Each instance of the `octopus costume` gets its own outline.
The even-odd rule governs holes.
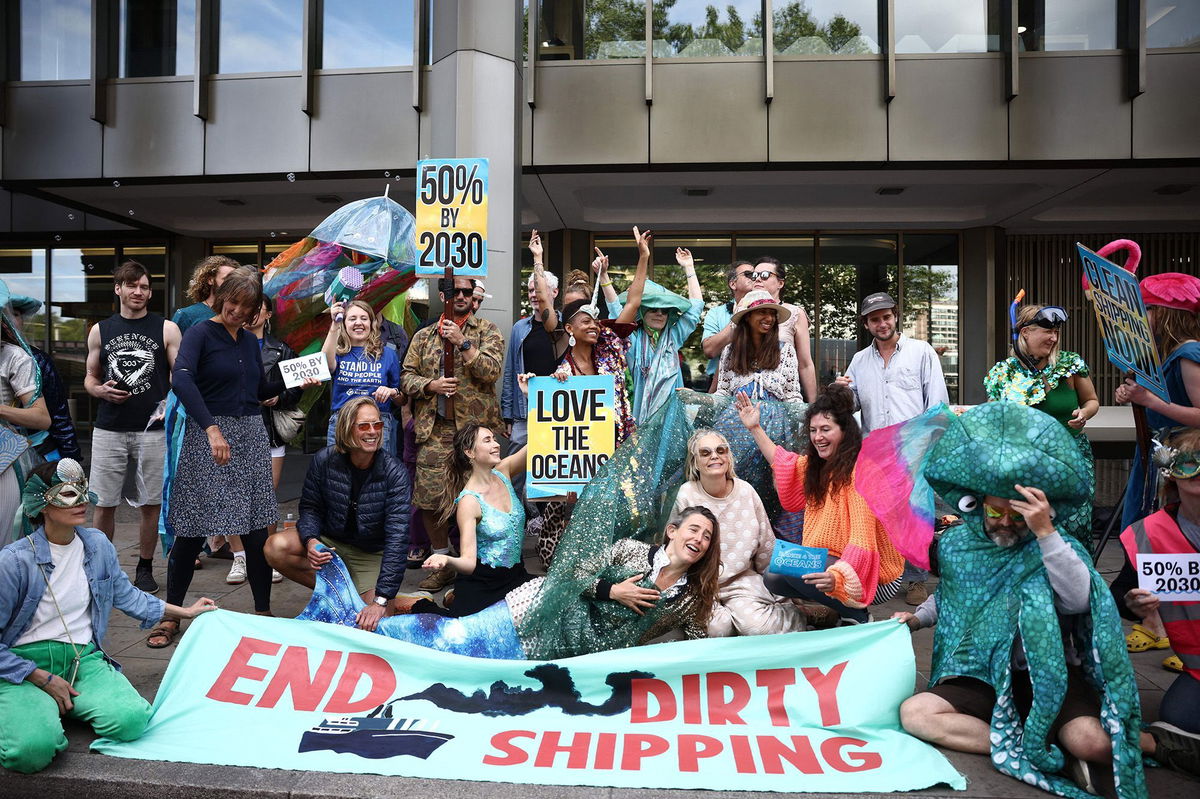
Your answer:
[[[1066,427],[1074,411],[1080,407],[1078,396],[1067,380],[1073,376],[1090,377],[1090,372],[1086,363],[1076,352],[1061,351],[1054,364],[1043,370],[1032,371],[1016,357],[1011,357],[994,365],[985,377],[984,386],[990,401],[1009,400],[1033,407],[1050,415],[1060,422],[1075,440],[1088,473],[1089,494],[1095,489],[1094,460],[1090,442],[1083,430]],[[1092,542],[1092,503],[1082,503],[1071,515],[1060,520],[1058,525],[1090,549]]]
[[[934,491],[959,508],[966,521],[944,532],[936,548],[941,580],[936,593],[939,611],[930,685],[952,676],[972,677],[991,685],[997,696],[991,721],[991,759],[996,770],[1061,796],[1083,799],[1089,795],[1059,773],[1065,762],[1061,749],[1047,738],[1066,690],[1067,677],[1062,629],[1038,545],[1032,535],[1008,548],[997,547],[985,533],[981,499],[986,495],[1016,499],[1015,482],[1041,488],[1062,518],[1069,518],[1080,503],[1091,502],[1087,466],[1074,439],[1053,417],[1017,403],[1001,401],[976,406],[957,418],[944,406],[868,437],[861,456],[857,484],[875,513],[883,519],[901,553],[920,566],[928,565],[932,528]],[[1072,617],[1074,642],[1085,678],[1100,700],[1101,724],[1112,740],[1114,778],[1119,799],[1135,799],[1147,796],[1139,744],[1140,706],[1133,671],[1126,653],[1120,620],[1106,585],[1079,541],[1063,536],[1090,571],[1089,611]],[[1023,721],[1014,707],[1011,657],[1019,636],[1032,683],[1032,707]],[[860,468],[865,458],[872,467]]]

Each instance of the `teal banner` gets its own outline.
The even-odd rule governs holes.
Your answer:
[[[441,653],[346,627],[217,611],[196,619],[172,659],[158,693],[149,727],[141,739],[127,744],[100,738],[92,750],[119,757],[257,767],[541,784],[795,792],[882,792],[914,790],[942,783],[963,791],[966,781],[937,750],[902,732],[898,722],[898,705],[913,692],[915,664],[907,627],[891,621],[826,631],[666,643],[551,662],[481,660]]]

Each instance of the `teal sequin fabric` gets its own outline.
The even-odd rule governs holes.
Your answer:
[[[973,677],[992,685],[998,695],[991,723],[991,758],[996,770],[1061,796],[1083,799],[1089,795],[1057,772],[1064,766],[1063,753],[1047,736],[1066,690],[1066,665],[1060,620],[1037,542],[1032,536],[1010,548],[999,547],[986,536],[981,510],[983,495],[1017,499],[1014,483],[1041,488],[1060,517],[1090,498],[1086,467],[1073,437],[1050,416],[1014,402],[995,402],[973,408],[951,423],[932,451],[925,475],[937,492],[965,512],[966,523],[946,530],[937,546],[942,578],[937,590],[939,616],[935,637],[931,683],[956,675]],[[1114,778],[1119,799],[1138,799],[1147,796],[1139,744],[1140,709],[1133,671],[1126,652],[1120,620],[1108,589],[1080,541],[1063,536],[1090,570],[1089,612],[1073,617],[1073,636],[1087,680],[1100,698],[1101,724],[1112,740]],[[1033,706],[1023,722],[1014,705],[1011,683],[1013,646],[1020,636],[1033,688]]]
[[[477,492],[464,490],[456,497],[456,502],[466,495],[472,496],[480,503],[481,519],[476,528],[477,557],[480,562],[496,568],[512,567],[520,561],[522,541],[525,533],[525,511],[508,477],[494,469],[491,473],[499,478],[506,487],[510,502],[510,511],[506,513],[491,505]]]

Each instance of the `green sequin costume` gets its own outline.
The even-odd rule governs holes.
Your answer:
[[[993,365],[983,382],[990,401],[1007,400],[1027,405],[1052,416],[1073,436],[1087,469],[1088,485],[1094,491],[1094,460],[1090,442],[1083,430],[1067,427],[1067,423],[1080,405],[1078,395],[1069,382],[1070,376],[1090,377],[1089,368],[1081,356],[1073,352],[1061,351],[1053,366],[1034,372],[1014,356]],[[1090,549],[1092,544],[1092,506],[1090,502],[1079,505],[1069,517],[1063,517],[1058,525]]]
[[[732,398],[679,390],[619,447],[581,494],[546,577],[548,583],[516,625],[530,659],[552,659],[592,651],[621,648],[644,639],[658,621],[652,613],[621,624],[599,624],[593,619],[596,603],[580,602],[594,586],[598,571],[591,564],[605,563],[613,544],[625,537],[651,542],[664,527],[678,487],[684,482],[683,468],[689,439],[694,429],[727,424],[738,474],[758,490],[768,508],[778,502],[769,468],[752,477],[743,473],[743,462],[759,452],[752,438],[740,445],[729,433],[745,429],[737,420]],[[778,432],[771,435],[780,445],[796,451],[807,443],[796,436],[805,405],[763,400],[763,416],[775,419]],[[619,613],[626,610],[616,603],[604,603],[605,612]]]
[[[931,684],[954,675],[974,677],[991,685],[998,695],[991,722],[991,757],[996,770],[1061,796],[1084,799],[1089,795],[1058,773],[1064,765],[1062,751],[1046,738],[1066,690],[1066,667],[1060,622],[1038,545],[1032,537],[1010,548],[997,547],[985,534],[981,509],[983,495],[1017,499],[1014,483],[1040,487],[1060,515],[1091,501],[1089,474],[1073,437],[1053,418],[1024,405],[1001,401],[978,406],[951,421],[930,455],[924,478],[951,504],[966,510],[965,523],[945,531],[937,547],[942,579],[937,590],[939,616],[935,636]],[[1065,537],[1091,573],[1089,612],[1075,616],[1074,638],[1086,678],[1100,699],[1101,723],[1112,740],[1114,777],[1119,799],[1137,799],[1147,796],[1139,744],[1140,709],[1133,671],[1125,649],[1120,620],[1107,587],[1080,542]],[[1011,686],[1011,654],[1019,633],[1033,686],[1033,704],[1024,723],[1015,710]]]

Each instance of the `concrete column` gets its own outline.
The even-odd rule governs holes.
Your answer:
[[[507,337],[519,305],[519,265],[521,106],[522,3],[518,0],[439,0],[434,8],[431,69],[426,94],[430,120],[430,157],[485,157],[489,159],[488,266],[487,291],[493,296],[484,302],[480,314],[497,324]]]
[[[997,360],[996,353],[1003,344],[997,344],[1007,336],[1007,323],[1003,316],[997,317],[997,301],[996,284],[998,272],[997,228],[972,228],[963,231],[963,260],[960,271],[961,304],[959,311],[960,336],[959,365],[962,404],[979,404],[986,401],[983,380],[987,372]]]

